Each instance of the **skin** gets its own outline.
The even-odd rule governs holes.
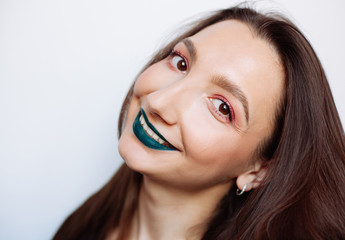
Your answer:
[[[140,194],[139,206],[133,222],[131,239],[186,239],[191,227],[202,223],[211,215],[216,205],[234,183],[241,189],[248,183],[247,191],[257,187],[260,179],[265,172],[260,159],[253,158],[253,153],[259,142],[270,135],[273,129],[272,119],[276,111],[277,103],[282,93],[284,75],[277,53],[265,40],[258,38],[248,26],[238,21],[227,20],[208,27],[188,39],[192,42],[196,51],[195,57],[185,42],[178,43],[174,49],[182,56],[173,55],[151,66],[140,75],[136,82],[124,131],[119,142],[119,151],[129,167],[143,174],[143,183]],[[142,144],[133,133],[132,124],[141,107],[144,109],[150,122],[178,151],[162,151],[149,148]],[[217,84],[214,79],[221,79],[232,85],[236,85],[247,99],[247,114],[243,103],[235,92],[229,92]],[[234,114],[232,121],[217,108],[222,100],[230,104]],[[188,69],[182,72],[178,64],[188,60]],[[198,232],[194,232],[194,236],[200,237],[203,228],[201,224]]]

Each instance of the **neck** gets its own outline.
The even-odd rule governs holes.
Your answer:
[[[133,220],[133,224],[130,239],[141,240],[145,240],[172,239],[176,240],[181,239],[201,239],[202,235],[206,229],[209,220],[218,203],[228,191],[232,183],[228,183],[211,187],[200,191],[184,191],[164,186],[153,181],[144,176],[143,183],[141,187],[138,208]]]

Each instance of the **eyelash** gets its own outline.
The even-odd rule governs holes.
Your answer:
[[[230,122],[230,123],[234,121],[235,117],[235,116],[232,106],[231,108],[231,104],[223,97],[218,95],[211,98],[210,99],[214,110],[216,115],[221,118],[225,120],[226,121]],[[219,111],[219,107],[221,104],[225,104],[229,111],[228,116],[225,115]],[[218,109],[215,105],[214,100],[217,100],[222,102],[222,103],[218,105]]]
[[[170,54],[169,59],[169,63],[170,61],[171,66],[179,71],[184,74],[188,72],[189,66],[187,58],[181,53],[179,51],[173,50]],[[177,64],[182,60],[183,60],[185,64],[184,66],[180,66],[180,67],[184,67],[187,69],[183,70],[179,69],[179,66],[175,66],[175,63],[173,61],[175,57],[179,57],[182,59],[176,63]]]

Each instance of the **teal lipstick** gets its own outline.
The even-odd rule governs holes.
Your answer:
[[[154,127],[148,120],[148,119],[142,107],[134,121],[133,126],[133,131],[136,137],[146,146],[152,149],[168,151],[172,151],[177,150],[157,131]]]

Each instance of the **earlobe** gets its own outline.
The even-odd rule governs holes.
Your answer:
[[[258,187],[259,187],[267,172],[267,167],[262,165],[263,164],[255,164],[254,169],[248,170],[250,171],[245,172],[238,176],[236,181],[237,187],[238,188],[237,195],[242,195],[243,193],[244,192],[252,190]]]

